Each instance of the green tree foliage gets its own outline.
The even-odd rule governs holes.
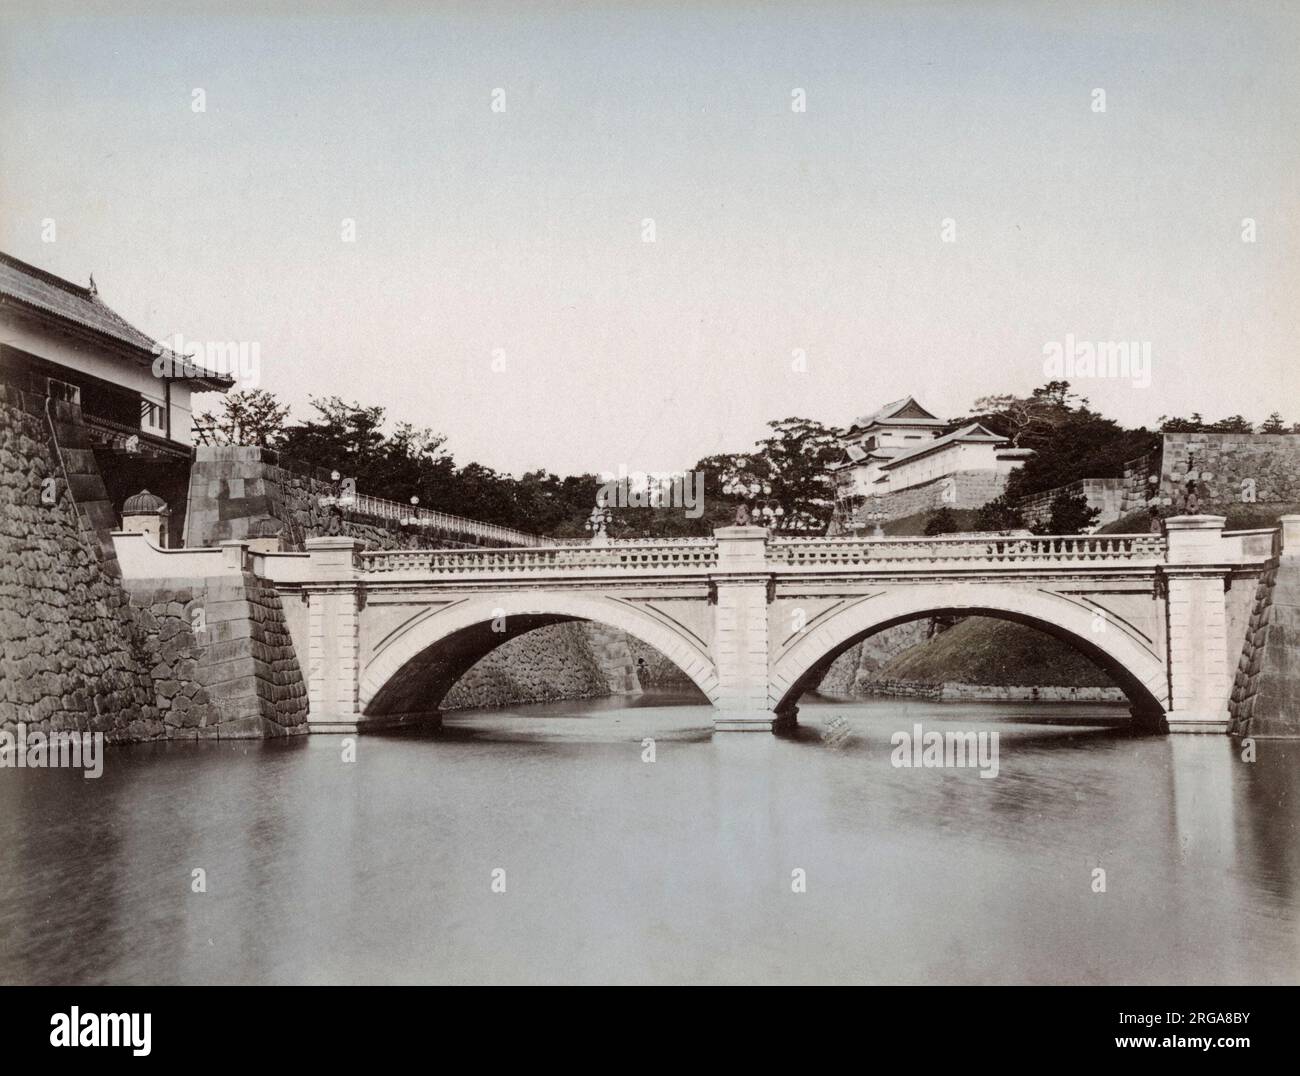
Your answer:
[[[209,443],[228,446],[257,446],[274,449],[278,447],[283,438],[290,407],[281,404],[273,394],[263,389],[232,391],[221,399],[219,412],[208,411],[197,416],[196,424],[202,431],[202,439]]]
[[[925,524],[924,530],[925,536],[935,536],[957,532],[960,528],[958,522],[951,509],[945,506],[933,515]]]
[[[358,492],[399,502],[418,496],[419,506],[536,533],[575,537],[583,535],[582,524],[594,506],[598,482],[594,475],[560,477],[543,470],[529,472],[519,479],[472,461],[460,468],[445,448],[444,436],[403,421],[386,434],[384,409],[346,402],[335,396],[311,400],[316,418],[286,429],[278,445],[284,455],[305,465],[340,474],[355,481]]]
[[[724,524],[732,522],[737,505],[780,507],[776,529],[790,533],[823,534],[834,508],[834,482],[829,467],[839,456],[843,431],[806,418],[793,417],[769,422],[770,435],[756,443],[755,452],[708,457],[695,465],[706,475],[706,500],[711,518]]]
[[[1075,535],[1084,533],[1092,527],[1100,511],[1089,506],[1086,497],[1080,493],[1072,494],[1063,490],[1052,499],[1048,520],[1031,528],[1033,533],[1043,535]]]
[[[1010,438],[1013,447],[1036,448],[1050,439],[1052,433],[1067,421],[1071,410],[1080,405],[1086,406],[1088,402],[1071,391],[1069,383],[1064,381],[1052,381],[1033,391],[1029,397],[1020,397],[1010,394],[1000,394],[982,397],[976,400],[972,408],[972,417],[997,433]]]
[[[1043,388],[1052,390],[1052,396],[1060,410],[1054,425],[1036,438],[1035,455],[1011,474],[1005,494],[1010,501],[1068,484],[1082,478],[1120,477],[1124,463],[1155,449],[1159,444],[1159,437],[1144,428],[1129,430],[1089,409],[1088,400],[1080,400],[1069,391],[1068,383],[1054,382]]]
[[[1193,433],[1199,432],[1250,433],[1254,432],[1254,424],[1240,414],[1229,416],[1213,423],[1207,423],[1198,412],[1194,412],[1189,418],[1160,416],[1160,432]],[[1275,433],[1286,432],[1284,428],[1268,429],[1275,419],[1278,426],[1282,425],[1281,416],[1274,411],[1260,432]]]
[[[1289,431],[1280,413],[1275,411],[1269,415],[1264,424],[1260,427],[1260,432],[1266,434],[1283,434]]]
[[[979,509],[974,522],[974,529],[981,531],[1006,531],[1024,528],[1025,524],[1022,514],[1004,494],[988,502]]]

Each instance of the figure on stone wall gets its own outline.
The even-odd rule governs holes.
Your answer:
[[[1185,515],[1195,515],[1200,514],[1201,508],[1200,499],[1197,494],[1194,483],[1189,481],[1186,488],[1183,510]]]

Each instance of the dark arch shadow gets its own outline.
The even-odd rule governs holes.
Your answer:
[[[516,614],[494,620],[482,621],[452,633],[426,647],[408,661],[386,681],[365,709],[365,717],[388,717],[398,715],[436,714],[449,691],[473,666],[493,651],[512,640],[540,628],[563,623],[600,623],[579,617],[550,614]],[[683,680],[691,686],[686,690],[699,693],[701,703],[708,704],[709,700],[682,669]],[[663,658],[681,669],[667,654]],[[623,630],[613,625],[605,625],[616,631]]]
[[[1135,674],[1103,649],[1071,630],[1030,615],[1013,613],[1003,609],[976,606],[964,607],[936,606],[883,621],[847,638],[828,651],[789,687],[775,708],[779,712],[793,711],[801,697],[820,683],[835,660],[858,643],[888,628],[917,620],[945,616],[979,616],[1022,624],[1057,639],[1085,657],[1111,677],[1129,700],[1134,729],[1148,732],[1167,732],[1164,707]]]

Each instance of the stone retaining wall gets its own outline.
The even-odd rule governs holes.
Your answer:
[[[694,691],[699,689],[683,670],[659,651],[631,635],[625,637],[638,682],[643,689]]]
[[[577,621],[542,627],[508,640],[477,663],[451,688],[440,706],[444,710],[496,707],[583,698],[603,697],[610,694],[609,677],[593,652],[586,625]]]
[[[1149,500],[1159,484],[1148,481],[1151,476],[1160,476],[1163,451],[1159,448],[1124,464],[1123,488],[1120,508],[1122,516],[1147,510]]]
[[[1190,460],[1198,474],[1197,491],[1205,510],[1227,515],[1226,509],[1243,503],[1282,504],[1300,502],[1300,434],[1166,433],[1164,437],[1161,471],[1161,492],[1178,502],[1186,488]]]
[[[1300,734],[1300,661],[1295,657],[1300,650],[1300,555],[1283,555],[1271,565],[1258,584],[1230,702],[1231,732],[1239,736],[1292,738]]]
[[[855,693],[868,696],[920,698],[936,701],[1018,701],[1124,703],[1128,701],[1121,689],[1112,687],[1074,687],[968,684],[952,682],[929,682],[892,679],[865,681]]]
[[[1082,494],[1090,507],[1099,510],[1094,525],[1099,526],[1118,520],[1123,514],[1129,482],[1124,478],[1104,478],[1100,479],[1084,479],[1059,487],[1019,499],[1016,504],[1024,519],[1026,526],[1032,527],[1046,522],[1050,519],[1052,502],[1059,494],[1065,493],[1072,496]]]
[[[833,662],[817,689],[822,694],[849,696],[868,694],[864,687],[873,680],[877,671],[896,655],[923,642],[935,633],[934,618],[924,618],[886,628],[870,636],[847,650]]]
[[[881,508],[886,522],[934,509],[977,509],[1000,495],[1005,489],[1010,474],[989,470],[958,471],[942,477],[881,496]]]
[[[12,734],[20,721],[36,731],[80,730],[102,732],[109,741],[145,739],[164,734],[147,669],[148,656],[126,596],[108,567],[94,527],[77,511],[54,450],[44,412],[44,397],[0,382],[0,647],[0,726]]]
[[[128,586],[154,663],[150,670],[157,706],[167,737],[182,739],[270,738],[307,732],[307,693],[277,591],[247,572],[241,577],[223,577],[179,583],[175,581],[132,581]]]
[[[190,475],[187,518],[186,546],[211,546],[227,540],[247,539],[255,521],[268,517],[281,523],[282,548],[286,551],[303,551],[306,538],[338,534],[358,539],[369,549],[408,549],[471,548],[475,544],[462,535],[444,532],[432,527],[404,527],[397,521],[337,510],[326,502],[336,491],[327,473],[292,461],[271,450],[246,446],[198,446]]]

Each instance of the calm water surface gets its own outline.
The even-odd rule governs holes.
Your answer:
[[[146,745],[111,750],[99,781],[66,771],[0,771],[0,979],[6,982],[215,983],[457,982],[1300,982],[1300,742],[1260,741],[1257,761],[1244,764],[1228,738],[1130,738],[1110,727],[1037,724],[1044,713],[1085,723],[1113,719],[1114,708],[805,700],[797,735],[711,734],[711,710],[646,698],[634,706],[617,699],[455,714],[436,737],[362,737],[354,764],[341,761],[341,739],[315,736],[292,742]],[[891,767],[890,735],[919,721],[927,727],[998,730],[1001,773]],[[207,893],[191,893],[192,869],[206,871]],[[657,762],[642,762],[642,738],[656,740]],[[807,893],[791,892],[793,869],[807,872]],[[1106,893],[1091,891],[1095,867],[1106,870]],[[494,869],[505,870],[506,893],[490,891]]]

